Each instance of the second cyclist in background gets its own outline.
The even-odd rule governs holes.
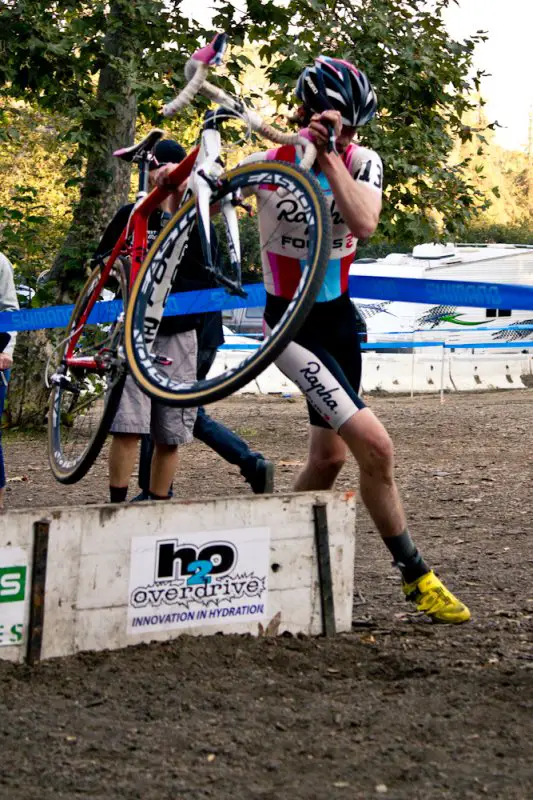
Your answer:
[[[273,492],[273,465],[259,453],[253,451],[239,436],[205,413],[204,409],[174,408],[149,398],[135,383],[132,377],[128,376],[118,409],[111,427],[112,441],[109,457],[109,489],[111,502],[122,502],[127,498],[128,487],[137,457],[139,439],[142,438],[139,484],[142,491],[135,500],[166,499],[171,495],[171,486],[178,461],[178,446],[190,443],[193,437],[204,442],[227,461],[240,467],[241,473],[256,494]],[[182,380],[193,380],[197,373],[207,373],[223,339],[220,311],[204,314],[189,314],[164,317],[159,328],[157,349],[172,359],[169,374]],[[204,273],[202,251],[197,228],[193,228],[173,292],[205,289],[209,279]],[[183,160],[185,152],[181,145],[171,138],[157,142],[150,168],[150,184],[154,185],[158,175],[164,173]],[[111,250],[126,223],[132,208],[131,203],[119,210],[105,232],[95,255]],[[172,194],[150,218],[148,233],[148,247],[152,244],[176,208],[179,197]],[[217,240],[213,230],[212,241],[213,259],[217,259]]]

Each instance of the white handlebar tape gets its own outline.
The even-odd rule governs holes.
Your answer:
[[[302,138],[300,142],[304,147],[304,154],[300,163],[301,167],[306,170],[310,170],[314,163],[316,159],[317,151],[315,145],[311,142],[306,139]]]
[[[297,134],[289,134],[281,132],[268,124],[254,111],[250,109],[245,109],[223,90],[210,83],[206,80],[209,68],[206,64],[189,58],[185,66],[185,74],[189,82],[175,99],[164,106],[163,113],[165,117],[170,117],[192,102],[195,95],[200,93],[221,105],[226,105],[240,112],[248,121],[252,129],[261,135],[278,144],[301,144],[304,149],[304,155],[300,165],[305,169],[309,169],[315,161],[316,155],[316,147],[310,142]]]
[[[194,73],[192,78],[189,82],[175,99],[163,107],[163,116],[170,117],[191,103],[194,97],[200,90],[206,79],[208,72],[208,67],[202,63],[189,60],[186,66],[186,75],[187,73],[187,68],[192,62],[195,67]]]

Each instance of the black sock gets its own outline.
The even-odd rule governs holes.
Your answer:
[[[405,581],[411,583],[430,571],[413,542],[407,529],[398,536],[384,538],[384,542],[393,556],[395,566],[399,568]]]
[[[169,494],[165,496],[161,496],[156,494],[151,491],[148,492],[149,498],[149,499],[154,500],[162,501],[163,500],[168,500],[170,496]]]
[[[116,487],[110,485],[109,490],[111,503],[118,503],[125,502],[127,495],[128,491],[128,487]]]

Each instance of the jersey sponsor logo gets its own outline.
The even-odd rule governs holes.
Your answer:
[[[286,247],[288,245],[296,249],[309,249],[309,240],[301,237],[294,237],[283,234],[281,237],[281,241],[282,247]],[[355,242],[353,234],[349,233],[344,240],[344,238],[335,238],[332,242],[332,250],[339,249],[344,249],[351,252],[355,246]]]
[[[308,215],[306,211],[302,210],[298,203],[293,198],[285,198],[276,204],[277,213],[277,221],[286,221],[292,223],[307,224],[308,220]],[[345,222],[336,205],[335,199],[333,198],[330,205],[330,210],[332,221],[334,225],[343,225]]]
[[[320,397],[323,403],[332,411],[337,410],[338,404],[333,397],[334,392],[338,391],[340,387],[327,388],[320,378],[321,367],[320,363],[310,360],[307,364],[300,372],[307,382],[308,386],[303,389],[306,394],[314,391],[317,397]]]
[[[276,208],[278,212],[277,221],[285,220],[285,221],[293,223],[303,223],[307,224],[307,213],[304,211],[299,209],[298,203],[294,200],[290,198],[285,198],[277,204]]]

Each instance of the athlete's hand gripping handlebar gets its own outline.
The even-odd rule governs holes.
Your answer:
[[[191,103],[196,94],[200,93],[217,103],[228,107],[239,114],[250,126],[252,130],[278,144],[301,144],[305,150],[301,163],[302,167],[308,169],[313,165],[316,157],[316,148],[312,141],[299,134],[285,134],[264,122],[256,112],[248,108],[238,99],[229,95],[223,90],[207,81],[207,77],[210,66],[220,65],[227,45],[227,34],[219,33],[214,38],[210,44],[194,53],[185,66],[185,73],[188,83],[175,99],[163,107],[163,116],[170,117]]]

